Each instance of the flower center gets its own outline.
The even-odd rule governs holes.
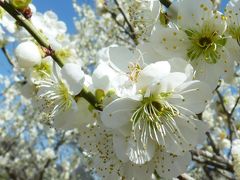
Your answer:
[[[48,62],[44,62],[44,60],[41,64],[37,65],[36,64],[33,68],[33,73],[32,75],[38,79],[43,79],[48,77],[48,74],[49,76],[52,72],[51,68],[51,64]]]
[[[204,49],[208,48],[210,45],[211,47],[212,39],[208,37],[203,37],[199,39],[199,43],[200,47],[202,47]]]
[[[187,35],[189,40],[192,42],[190,48],[188,48],[187,56],[192,60],[198,59],[199,57],[203,57],[204,61],[210,64],[214,64],[217,63],[217,59],[219,59],[220,55],[220,51],[222,47],[226,44],[226,38],[217,32],[215,25],[210,23],[211,22],[206,22],[200,31],[192,30],[193,29],[184,30]]]
[[[58,93],[60,98],[61,97],[60,101],[61,101],[63,105],[64,103],[63,110],[66,110],[70,108],[72,104],[72,99],[70,94],[69,91],[68,87],[62,82],[60,82],[57,88],[57,92],[58,90],[57,95]]]
[[[49,112],[49,120],[50,120],[54,117],[56,113],[63,111],[65,111],[71,107],[72,105],[73,99],[71,94],[68,88],[65,84],[65,83],[59,80],[55,81],[54,80],[50,78],[45,78],[47,79],[36,81],[37,88],[38,87],[41,94],[39,94],[40,99],[43,99],[46,103],[45,107],[42,107],[45,109],[46,107],[46,112]],[[41,89],[42,87],[42,91],[41,93]]]
[[[180,114],[177,108],[176,108],[167,102],[166,100],[170,95],[171,97],[171,93],[161,93],[160,95],[156,96],[151,96],[143,99],[142,103],[139,107],[133,114],[131,118],[132,124],[132,130],[134,134],[135,139],[136,138],[140,131],[140,137],[143,144],[143,145],[147,145],[149,137],[150,138],[155,141],[160,145],[164,145],[165,140],[164,140],[167,133],[167,132],[171,132],[174,134],[177,130],[176,123],[175,125],[174,117],[178,116]]]
[[[137,63],[130,63],[128,66],[129,72],[128,73],[130,80],[136,82],[138,78],[140,71],[142,70],[140,65]]]

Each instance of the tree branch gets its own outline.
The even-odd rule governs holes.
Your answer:
[[[161,4],[162,4],[167,8],[169,8],[172,3],[171,1],[167,0],[159,0]]]
[[[24,27],[34,38],[41,46],[47,49],[51,52],[50,55],[57,64],[61,67],[62,67],[64,63],[63,63],[62,59],[55,54],[53,48],[52,50],[51,46],[38,30],[33,26],[31,22],[27,19],[19,12],[12,7],[8,2],[1,0],[0,1],[0,6],[10,14],[19,24],[20,25]],[[87,91],[86,92],[86,88],[83,88],[83,89],[78,96],[80,96],[87,100],[91,105],[97,109],[99,109],[99,106],[95,97],[91,92]]]
[[[14,66],[14,64],[11,57],[10,56],[7,51],[5,47],[3,47],[1,48],[3,53],[11,66]]]
[[[218,148],[217,148],[215,143],[210,133],[208,132],[206,132],[206,134],[210,142],[210,144],[212,147],[215,154],[220,155],[220,152]]]
[[[206,164],[204,165],[212,166],[216,168],[228,171],[232,173],[234,172],[233,168],[232,161],[226,159],[222,157],[211,153],[207,151],[201,150],[193,150],[191,151],[192,155],[192,159],[197,162],[201,164]]]
[[[131,36],[129,37],[131,37],[137,46],[138,42],[135,32],[135,31],[128,19],[122,8],[121,9],[119,2],[118,4],[118,0],[114,0],[115,3],[119,11],[122,15],[124,19],[124,20],[128,26],[129,29],[131,33],[130,34]]]
[[[51,47],[51,46],[38,30],[33,26],[31,22],[27,19],[19,12],[13,8],[10,4],[5,1],[0,1],[0,4],[4,10],[6,10],[19,24],[20,25],[24,27],[34,38],[40,45],[47,49],[52,50]],[[53,52],[51,55],[51,56],[57,63],[61,68],[63,65],[63,61]]]

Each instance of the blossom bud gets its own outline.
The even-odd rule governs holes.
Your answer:
[[[28,68],[33,67],[33,66],[41,63],[41,54],[37,45],[31,41],[25,41],[27,42],[23,42],[18,45],[15,50],[15,55],[17,59],[18,63],[21,68]]]
[[[30,4],[32,0],[11,0],[9,1],[11,5],[13,5],[14,8],[21,10],[27,8],[29,4]]]

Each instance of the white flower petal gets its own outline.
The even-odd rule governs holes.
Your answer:
[[[166,60],[166,56],[165,58],[164,53],[161,53],[158,48],[154,48],[154,44],[150,42],[151,43],[146,42],[144,43],[137,46],[139,47],[137,47],[142,53],[143,59],[144,57],[144,62],[145,64],[149,64],[157,62],[157,61]],[[155,44],[157,45],[156,42]]]
[[[137,58],[136,54],[128,49],[129,48],[123,47],[110,47],[109,50],[110,61],[110,65],[116,70],[120,72],[128,72],[128,66],[130,62],[135,62]]]
[[[157,160],[159,163],[157,168],[156,169],[159,175],[168,179],[173,179],[171,178],[176,177],[183,173],[187,170],[188,165],[191,160],[191,158],[190,153],[186,153],[182,156],[178,156],[164,152],[159,152],[159,154],[157,158]]]
[[[102,113],[101,114],[101,119],[106,127],[113,128],[118,128],[129,123],[132,115],[132,112],[137,109],[137,108],[140,104],[140,102],[127,98],[121,98],[117,99],[112,102],[104,108]]]
[[[181,133],[185,139],[187,147],[184,149],[192,149],[198,144],[202,144],[206,138],[205,134],[208,129],[209,129],[208,124],[202,121],[198,120],[182,118],[179,118],[175,120],[176,123],[178,128],[181,130]]]
[[[138,79],[137,86],[138,89],[147,88],[147,87],[155,82],[157,82],[170,73],[171,67],[169,63],[170,62],[164,61],[158,61],[160,62],[153,63],[147,66],[141,71],[140,71]]]
[[[171,67],[171,72],[181,72],[186,74],[187,78],[187,80],[192,80],[194,74],[194,70],[191,64],[190,64],[185,60],[181,58],[175,58],[177,57],[173,58],[172,58],[167,61],[170,63]]]
[[[177,98],[179,99],[171,99],[168,101],[174,105],[177,105],[189,110],[197,114],[202,112],[205,109],[206,105],[211,98],[212,96],[211,90],[207,84],[199,81],[191,81],[183,84],[176,89],[175,90],[176,94],[180,94],[183,98],[184,99]]]
[[[184,83],[185,80],[186,82],[187,76],[183,73],[178,72],[174,72],[169,74],[161,80],[158,82],[160,83],[159,88],[160,86],[159,92],[171,92],[180,85]]]
[[[141,180],[141,179],[145,180],[149,179],[154,171],[155,167],[154,165],[155,165],[154,163],[150,162],[146,162],[145,164],[141,165],[137,165],[133,163],[129,163],[127,164],[123,167],[124,169],[124,174],[126,175],[126,179],[133,179],[133,178],[137,180]]]
[[[228,38],[225,46],[228,51],[230,56],[229,59],[232,59],[233,61],[240,62],[240,57],[239,59],[240,55],[240,46],[237,41],[237,40],[229,38],[229,40]]]
[[[152,45],[152,48],[157,49],[155,50],[160,56],[158,57],[162,57],[163,56],[172,58],[173,57],[180,57],[185,59],[187,54],[182,52],[187,52],[187,50],[191,44],[191,42],[188,38],[184,31],[178,30],[174,28],[167,28],[158,26],[154,27],[156,28],[151,37],[150,41]]]
[[[209,85],[212,91],[216,88],[219,78],[231,76],[233,75],[234,66],[234,62],[230,58],[227,52],[226,51],[228,50],[225,50],[223,54],[222,52],[221,55],[216,64],[210,64],[206,63],[203,59],[199,59],[197,63],[197,61],[193,61],[192,64],[193,66],[196,70],[195,78],[200,81],[205,82]]]
[[[66,130],[74,129],[75,128],[79,128],[84,124],[92,123],[96,118],[95,113],[97,112],[90,112],[88,108],[89,107],[89,103],[85,100],[86,99],[80,98],[77,103],[74,101],[73,101],[75,108],[73,107],[70,109],[69,110],[58,113],[54,118],[54,127]]]
[[[110,89],[111,88],[111,84],[113,80],[113,79],[117,74],[116,72],[105,63],[102,63],[97,66],[92,75],[92,79],[94,87],[94,88],[99,89],[105,90],[106,91]]]
[[[35,96],[36,86],[34,84],[27,82],[29,83],[27,83],[20,87],[21,94],[26,98],[29,99]]]
[[[145,33],[143,35],[142,39],[148,39],[152,31],[155,24],[158,19],[160,12],[161,5],[159,1],[152,1],[146,2],[147,1],[143,2],[141,2],[146,4],[146,6],[149,6],[148,9],[144,10],[141,15],[143,17],[144,17],[145,22],[143,22],[147,24],[145,26],[146,30],[145,28]]]
[[[152,159],[155,153],[155,143],[149,139],[147,144],[145,145],[143,145],[140,139],[140,135],[134,139],[134,137],[130,137],[130,138],[128,141],[128,147],[127,154],[129,158],[129,160],[136,164],[140,165],[144,164]]]
[[[230,0],[227,5],[226,8],[225,14],[227,18],[227,21],[229,25],[239,26],[240,20],[239,22],[240,16],[239,18],[240,10],[240,5],[239,0]]]
[[[113,135],[113,148],[116,154],[116,155],[118,158],[119,159],[123,162],[128,162],[129,160],[127,154],[127,150],[128,146],[127,139],[123,136],[119,134],[115,135]]]
[[[113,44],[108,47],[103,48],[99,50],[97,54],[97,58],[100,64],[101,63],[109,63],[110,59],[109,53],[109,49],[112,47],[117,47],[117,45]]]
[[[212,16],[213,6],[211,1],[209,0],[199,0],[195,1],[189,0],[180,0],[178,5],[178,9],[177,24],[179,24],[181,28],[186,29],[194,29],[198,28],[198,26],[202,24],[203,21]]]
[[[69,90],[74,94],[72,95],[76,95],[82,90],[84,81],[84,73],[81,69],[81,66],[77,64],[71,63],[66,63],[61,70],[61,75],[62,77],[66,82],[69,88]]]
[[[222,34],[226,31],[227,27],[227,23],[225,19],[224,21],[223,14],[221,12],[217,11],[214,13],[214,18],[211,18],[211,23],[214,24],[215,31],[219,32],[218,33],[218,34]]]
[[[165,128],[165,129],[167,132],[165,138],[164,137],[165,142],[164,147],[165,147],[167,152],[170,153],[176,154],[177,155],[181,155],[185,153],[188,148],[187,143],[182,137],[180,133],[179,135],[179,132],[174,132],[176,133],[171,132],[169,128]]]
[[[28,68],[33,67],[33,66],[41,63],[41,58],[42,60],[41,54],[39,50],[37,45],[31,41],[26,41],[21,43],[16,47],[15,51],[15,55],[17,59],[19,66],[23,68]]]
[[[129,78],[129,77],[124,74],[123,75],[119,75],[115,77],[112,81],[112,86],[115,90],[117,96],[120,97],[131,97],[131,99],[135,99],[132,97],[136,96],[136,86]]]
[[[59,129],[69,130],[72,129],[79,127],[81,124],[81,118],[78,116],[82,113],[72,108],[66,111],[62,111],[56,114],[54,118],[54,124],[53,126]]]

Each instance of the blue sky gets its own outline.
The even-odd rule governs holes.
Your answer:
[[[73,21],[73,17],[77,15],[76,14],[72,6],[72,1],[70,0],[32,0],[33,4],[36,6],[38,11],[40,12],[44,12],[48,10],[52,10],[57,14],[58,14],[60,20],[64,21],[67,25],[69,34],[70,33],[74,33],[75,31]],[[94,5],[94,0],[77,0],[77,2],[82,3],[87,3],[93,5]]]
[[[74,33],[75,31],[73,20],[73,17],[76,16],[76,12],[75,14],[71,1],[72,2],[71,0],[32,0],[33,4],[37,7],[37,11],[44,13],[45,12],[49,10],[51,10],[55,12],[58,15],[59,19],[65,22],[68,28],[68,32],[70,33]],[[11,67],[8,63],[3,55],[0,50],[0,74],[9,75],[7,74],[11,73]],[[76,2],[83,3],[87,3],[93,6],[94,6],[94,0],[79,0]],[[11,52],[13,50],[13,46],[9,45],[8,47]]]

